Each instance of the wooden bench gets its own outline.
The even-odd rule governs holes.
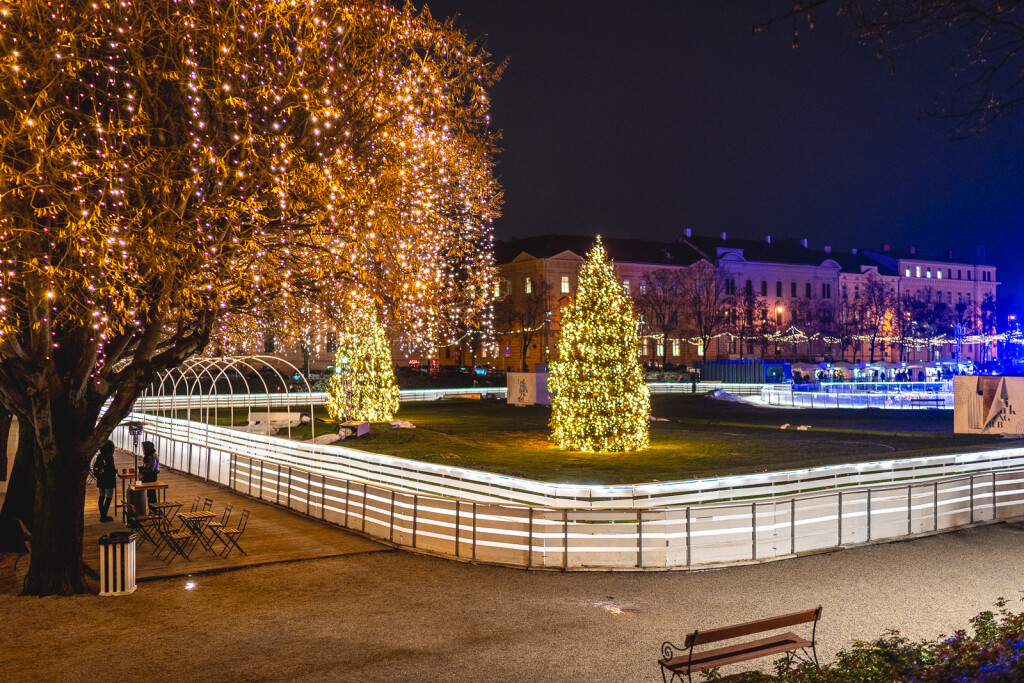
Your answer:
[[[704,670],[778,654],[785,654],[788,660],[800,659],[818,665],[815,640],[816,628],[822,609],[818,608],[705,631],[696,630],[686,636],[684,647],[680,648],[667,641],[662,646],[662,659],[658,659],[664,683],[685,679],[692,683],[692,673]],[[809,641],[791,632],[782,633],[733,645],[694,652],[694,647],[782,629],[810,622],[814,623]]]

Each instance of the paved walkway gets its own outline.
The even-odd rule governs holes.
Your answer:
[[[211,680],[470,681],[660,681],[655,661],[662,639],[681,640],[685,632],[823,604],[824,614],[818,633],[824,660],[855,639],[872,639],[892,627],[912,638],[932,637],[965,625],[968,618],[1005,595],[1018,610],[1024,581],[1024,527],[1004,524],[901,543],[885,544],[767,564],[696,573],[550,573],[471,565],[401,552],[368,553],[199,576],[189,591],[183,578],[143,583],[132,597],[18,598],[0,594],[5,626],[0,638],[0,668],[8,681],[150,678],[169,681]],[[68,633],[74,634],[74,648],[66,647]]]
[[[332,526],[303,516],[280,507],[260,502],[232,492],[225,488],[163,469],[158,480],[169,485],[166,498],[184,503],[182,510],[189,510],[196,496],[213,499],[214,503],[212,510],[219,521],[228,502],[233,505],[231,520],[237,522],[243,508],[251,511],[249,523],[239,543],[248,555],[243,555],[234,549],[226,559],[218,555],[223,546],[214,544],[215,554],[197,545],[188,561],[177,556],[169,565],[151,553],[153,546],[148,543],[140,544],[137,555],[137,578],[144,580],[264,564],[386,550],[391,548]],[[98,489],[91,483],[87,490],[85,515],[84,554],[87,564],[98,570],[97,540],[103,534],[124,529],[119,509],[115,523],[100,523],[98,508]],[[119,451],[114,458],[119,469],[133,466],[134,460],[130,453]],[[119,481],[116,497],[119,503],[121,494]]]

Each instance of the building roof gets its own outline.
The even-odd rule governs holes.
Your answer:
[[[833,255],[807,248],[800,242],[791,238],[778,239],[770,241],[764,240],[741,239],[706,236],[693,236],[689,237],[681,236],[679,241],[691,244],[710,258],[717,260],[722,250],[741,251],[743,259],[748,262],[759,262],[817,266],[829,259],[833,259]]]
[[[841,265],[841,272],[859,274],[864,272],[865,267],[870,268],[877,268],[879,276],[898,276],[897,272],[885,264],[879,262],[862,253],[835,253],[827,255]]]
[[[689,245],[678,242],[665,242],[646,240],[611,238],[601,238],[610,258],[617,262],[685,266],[693,264],[703,257]],[[495,241],[495,258],[497,264],[506,264],[511,262],[524,252],[536,258],[550,258],[564,252],[569,251],[583,258],[591,250],[595,243],[595,237],[579,235],[546,235],[506,241]]]

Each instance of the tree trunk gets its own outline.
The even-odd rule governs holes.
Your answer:
[[[13,420],[13,414],[0,409],[0,481],[7,481],[8,460],[7,445]]]
[[[38,446],[33,434],[31,451],[35,472],[35,499],[31,561],[25,581],[23,595],[69,595],[86,592],[82,562],[85,487],[88,463],[72,454],[44,453]],[[33,432],[26,424],[24,432]]]
[[[3,506],[0,510],[0,551],[11,552],[21,552],[25,547],[17,520],[21,520],[27,528],[32,529],[34,519],[35,465],[32,455],[34,440],[31,431],[21,429],[19,420],[18,427],[18,444]]]

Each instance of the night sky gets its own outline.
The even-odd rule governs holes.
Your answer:
[[[510,60],[504,78],[492,91],[492,122],[503,135],[498,171],[505,193],[503,215],[495,225],[502,240],[551,232],[672,240],[688,227],[698,234],[728,233],[737,237],[808,237],[813,248],[828,244],[837,249],[917,246],[918,252],[974,259],[976,244],[987,245],[988,262],[999,267],[999,296],[1024,301],[1024,239],[1024,110],[1001,119],[982,136],[950,142],[951,122],[923,115],[949,101],[943,94],[957,83],[950,69],[951,45],[937,42],[915,44],[897,55],[895,75],[873,49],[852,42],[846,20],[821,16],[812,31],[801,30],[800,49],[792,49],[789,22],[755,36],[751,28],[781,8],[771,0],[750,2],[507,0],[446,0],[427,3],[437,19],[459,15],[457,22],[469,35],[482,37],[496,61]]]

